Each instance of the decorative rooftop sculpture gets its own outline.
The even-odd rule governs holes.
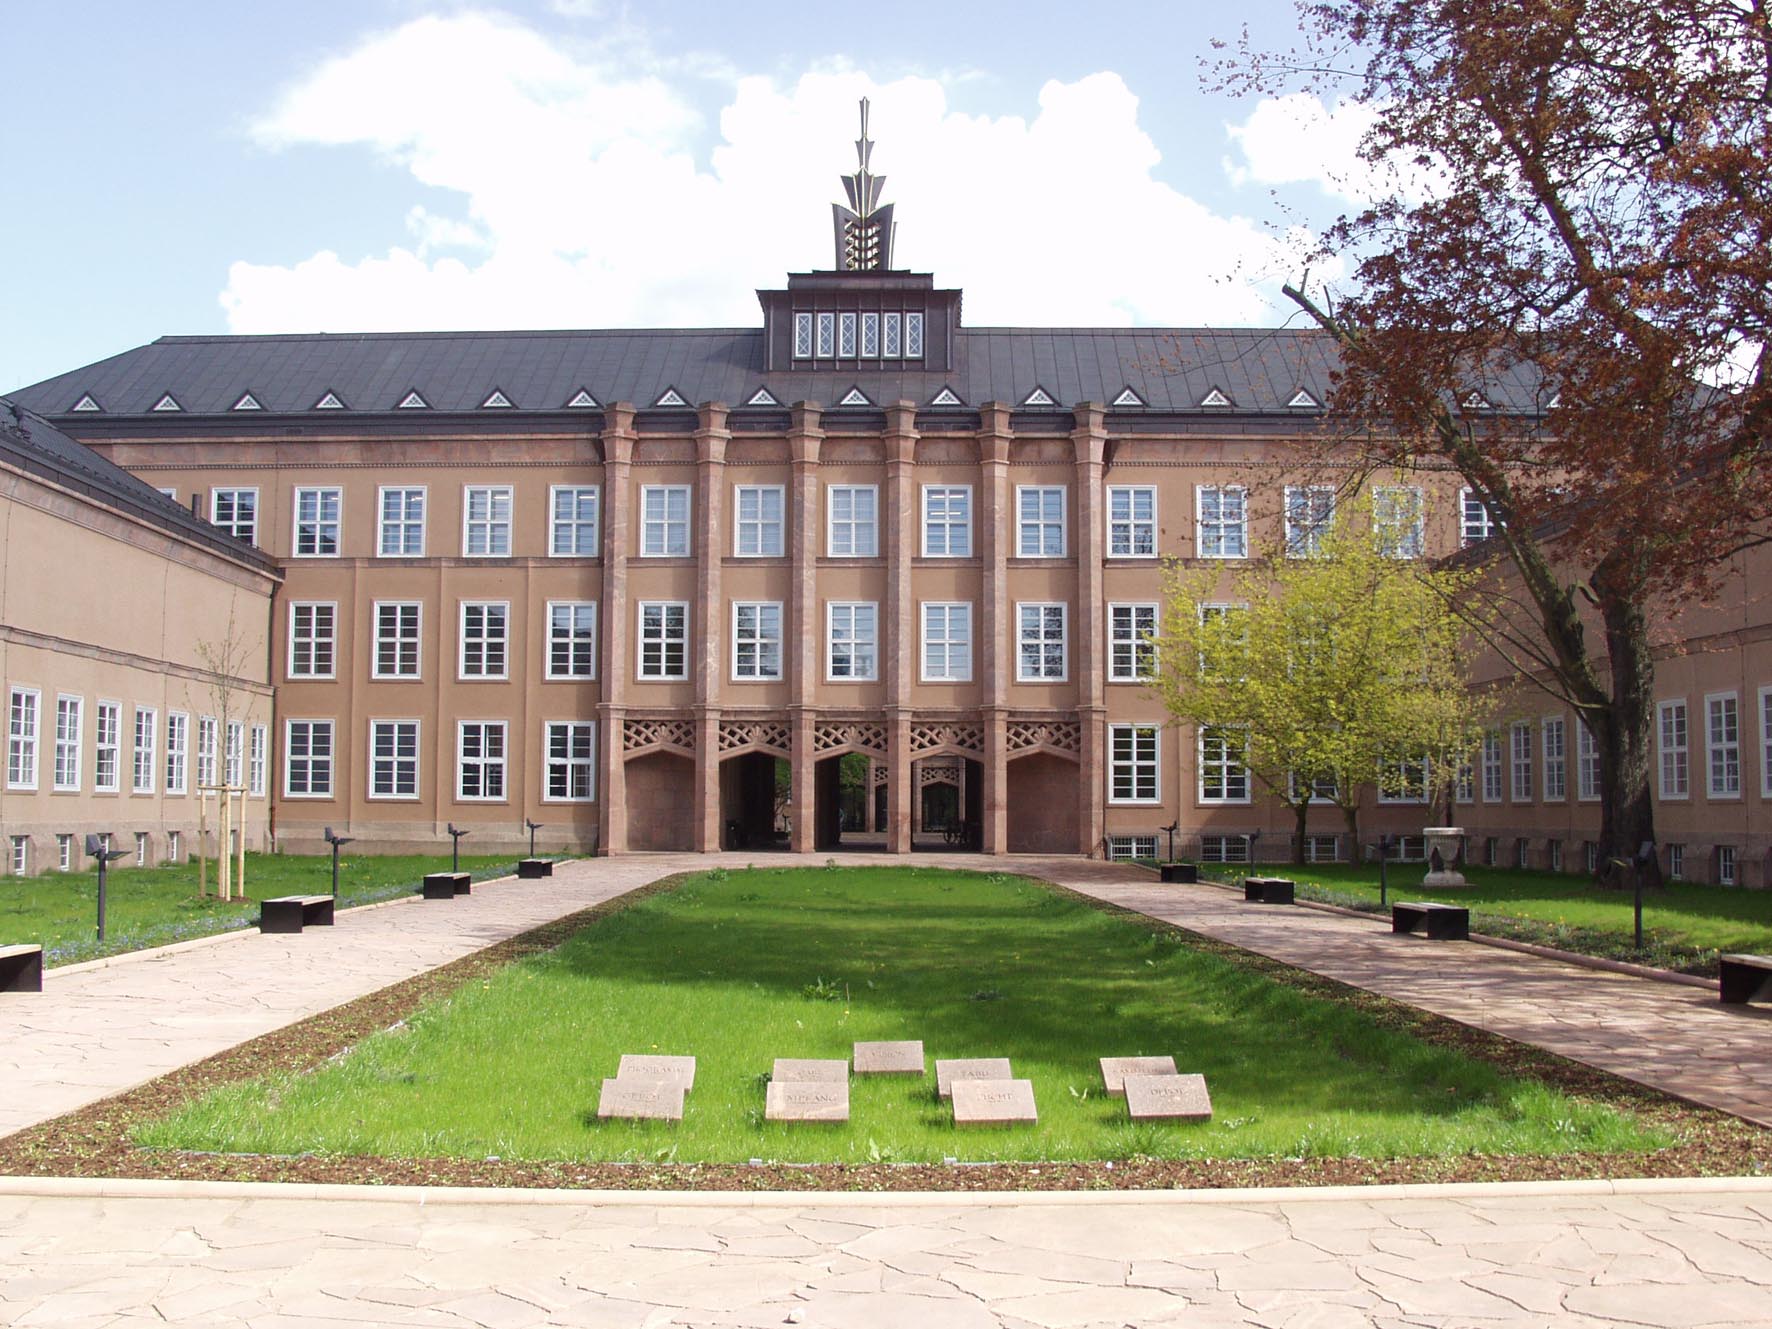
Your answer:
[[[838,271],[884,271],[890,268],[894,226],[892,205],[878,205],[886,177],[874,175],[868,167],[873,143],[868,137],[868,100],[864,97],[860,103],[861,136],[856,142],[859,168],[853,175],[842,177],[850,207],[833,202],[835,265]]]

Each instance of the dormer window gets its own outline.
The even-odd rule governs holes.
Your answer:
[[[820,311],[794,313],[793,355],[795,359],[886,360],[921,359],[924,353],[924,311]]]

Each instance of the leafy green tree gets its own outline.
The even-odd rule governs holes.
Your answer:
[[[1431,807],[1449,803],[1456,780],[1467,775],[1482,738],[1488,703],[1471,689],[1468,617],[1477,570],[1433,567],[1392,553],[1368,501],[1356,501],[1301,547],[1271,549],[1223,577],[1216,567],[1169,565],[1154,685],[1174,719],[1197,728],[1213,752],[1238,753],[1251,778],[1294,813],[1293,856],[1302,861],[1310,805],[1330,801],[1341,808],[1355,853],[1360,845],[1358,815],[1363,794],[1378,785],[1389,795],[1418,797]]]

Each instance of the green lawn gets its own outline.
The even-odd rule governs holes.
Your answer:
[[[107,882],[107,940],[102,946],[96,940],[97,869],[0,881],[0,944],[36,942],[44,946],[46,963],[53,966],[180,941],[257,924],[257,900],[288,894],[322,894],[330,892],[330,857],[248,854],[246,858],[247,902],[197,898],[197,864],[140,868],[111,868]],[[340,907],[376,902],[412,892],[425,873],[449,869],[449,856],[361,856],[340,856]],[[512,857],[462,857],[462,867],[482,879],[514,871]],[[215,887],[215,863],[211,860],[207,879],[212,898]]]
[[[316,1070],[228,1086],[136,1134],[141,1144],[202,1150],[520,1159],[834,1162],[1178,1157],[1413,1156],[1466,1152],[1634,1151],[1666,1142],[1628,1117],[1423,1041],[1349,1005],[1291,988],[1176,935],[1098,910],[1028,879],[926,869],[830,867],[702,873],[592,924],[560,948],[471,983]],[[848,1058],[853,1040],[923,1038],[932,1071],[927,1080],[855,1079],[850,1124],[792,1127],[762,1120],[767,1077],[775,1056]],[[1209,1124],[1128,1125],[1121,1102],[1102,1096],[1097,1057],[1165,1053],[1207,1078],[1217,1115]],[[1038,1126],[959,1132],[933,1096],[934,1058],[1005,1055],[1035,1090]],[[697,1076],[682,1125],[595,1121],[598,1088],[624,1052],[696,1055]]]
[[[1425,890],[1419,885],[1426,866],[1415,862],[1389,865],[1390,898],[1434,900],[1469,905],[1474,929],[1594,955],[1633,960],[1714,976],[1718,951],[1772,954],[1772,891],[1680,883],[1645,891],[1645,951],[1634,950],[1632,892],[1602,888],[1580,875],[1475,867],[1463,869],[1470,885],[1457,889]],[[1378,909],[1379,882],[1376,864],[1358,865],[1262,866],[1259,872],[1289,876],[1298,883],[1300,896],[1358,908]],[[1243,869],[1211,874],[1240,883]]]

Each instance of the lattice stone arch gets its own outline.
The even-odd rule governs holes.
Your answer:
[[[722,758],[748,751],[759,751],[785,758],[792,757],[792,729],[786,721],[776,719],[736,720],[722,719],[719,725],[719,753]]]
[[[685,719],[666,718],[629,717],[624,720],[623,737],[623,759],[656,750],[673,751],[692,758],[695,754],[696,738],[693,722]]]
[[[940,755],[949,755],[975,760],[982,757],[984,749],[984,727],[981,723],[960,721],[928,721],[911,723],[909,758],[918,759]]]
[[[962,777],[962,768],[959,758],[943,759],[927,759],[919,762],[917,783],[919,788],[937,784],[949,784],[959,787]]]
[[[1081,723],[1069,720],[1026,719],[1009,721],[1006,732],[1006,758],[1011,759],[1042,751],[1080,764],[1082,734]]]
[[[814,757],[821,758],[855,752],[882,760],[889,758],[887,726],[878,722],[862,720],[815,721],[814,734]]]

